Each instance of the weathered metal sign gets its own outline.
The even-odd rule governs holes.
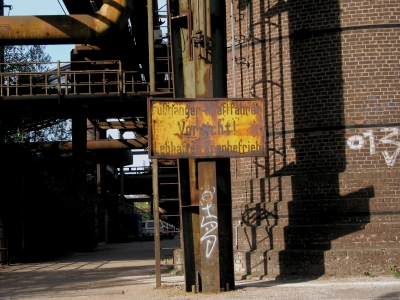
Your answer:
[[[148,98],[149,110],[150,158],[184,158],[207,157],[232,157],[265,156],[265,122],[264,101],[260,99],[199,99],[153,98]]]

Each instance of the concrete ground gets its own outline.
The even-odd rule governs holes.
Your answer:
[[[96,253],[78,253],[52,261],[30,264],[16,264],[9,266],[0,266],[0,299],[89,299],[94,300],[117,299],[233,299],[353,299],[400,299],[400,279],[393,277],[371,277],[361,276],[357,278],[321,278],[314,280],[294,280],[279,281],[271,279],[257,280],[244,280],[236,282],[236,290],[217,294],[196,294],[184,292],[184,281],[183,276],[169,275],[167,267],[163,267],[162,288],[155,289],[154,245],[152,241],[100,245]],[[179,238],[161,240],[161,247],[172,248],[179,246]],[[165,263],[172,254],[172,250],[162,250],[161,257]]]

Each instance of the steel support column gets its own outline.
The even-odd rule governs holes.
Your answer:
[[[216,162],[198,162],[198,178],[200,194],[200,204],[199,208],[200,216],[200,242],[201,264],[201,282],[203,291],[214,293],[220,292],[220,270],[216,267],[220,265],[219,258],[219,248],[218,229],[219,225],[218,218],[218,210],[217,205],[218,201],[217,192],[216,169]]]
[[[161,287],[161,264],[160,260],[161,256],[160,249],[160,233],[159,222],[160,224],[159,217],[159,199],[158,176],[158,159],[152,159],[152,165],[153,171],[152,169],[153,199],[153,205],[154,227],[154,236],[155,258],[155,263],[156,283],[156,287]]]
[[[0,71],[3,72],[4,72],[4,46],[0,46],[0,65],[1,63]],[[3,16],[4,16],[4,0],[0,0],[0,17]]]
[[[231,211],[230,171],[228,158],[211,160],[180,159],[181,191],[183,243],[185,259],[185,287],[187,292],[198,291],[205,293],[219,293],[222,287],[228,286],[234,290],[234,282]],[[171,22],[171,39],[173,47],[174,90],[176,98],[209,98],[226,97],[227,93],[226,82],[226,50],[225,1],[219,0],[204,0],[200,1],[184,0],[179,0],[179,12],[176,6]]]
[[[106,163],[101,163],[96,165],[96,174],[97,194],[105,201],[107,196],[105,184],[106,180]],[[105,213],[99,214],[99,215],[98,226],[99,242],[104,238],[104,242],[109,243],[108,234],[108,221]],[[96,139],[106,139],[106,130],[100,129],[96,131]],[[104,215],[104,220],[103,218]]]
[[[161,253],[160,244],[159,215],[159,197],[158,174],[158,159],[152,159],[152,175],[153,183],[152,181],[153,189],[153,205],[154,227],[155,256],[156,272],[156,288],[161,287],[161,270],[160,255]],[[148,35],[149,57],[150,90],[150,94],[155,92],[155,59],[154,52],[154,24],[153,19],[154,9],[153,0],[147,0],[148,24]]]
[[[72,119],[72,132],[73,150],[72,148],[73,158],[72,169],[76,182],[87,182],[87,164],[86,155],[87,147],[86,149],[87,135],[87,120],[84,116],[83,112],[79,111]]]
[[[4,138],[5,140],[4,132],[4,128],[2,120],[0,118],[0,157],[4,157],[3,149],[4,147]],[[2,217],[0,213],[0,248],[4,248],[5,244],[5,240],[4,227],[2,221]],[[4,46],[0,46],[0,57],[1,69],[0,71],[2,72],[4,71],[4,67],[3,62],[4,64]],[[4,1],[0,0],[0,16],[4,16]],[[5,254],[3,251],[2,251],[0,251],[0,263],[6,260],[4,258]],[[8,256],[7,259],[8,261]]]
[[[72,150],[73,152],[74,160],[79,164],[86,161],[85,159],[86,155],[87,147],[87,120],[83,113],[79,113],[74,117],[72,119],[72,142],[73,146]]]

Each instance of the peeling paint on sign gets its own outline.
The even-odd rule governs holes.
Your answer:
[[[149,98],[150,149],[150,157],[155,158],[223,157],[265,156],[265,124],[264,101],[260,99],[191,99]]]

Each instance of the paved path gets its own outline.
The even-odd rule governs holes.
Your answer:
[[[190,299],[331,299],[400,299],[400,280],[393,277],[328,278],[306,281],[246,280],[236,282],[236,290],[215,295],[195,294],[184,292],[184,281],[183,276],[173,276],[163,273],[162,280],[163,287],[155,290],[155,274],[153,241],[110,244],[99,246],[98,251],[91,253],[79,253],[57,260],[32,264],[19,264],[8,266],[0,266],[0,299],[83,299],[99,300],[114,299]],[[161,240],[161,247],[171,248],[179,246],[179,239],[170,240]],[[168,256],[172,254],[170,250],[162,251],[162,257]]]

